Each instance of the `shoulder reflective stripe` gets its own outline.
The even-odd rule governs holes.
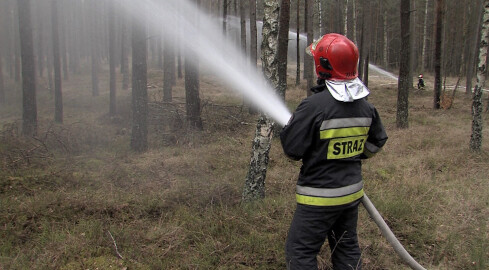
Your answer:
[[[380,148],[371,143],[367,141],[365,144],[365,146],[366,150],[367,150],[372,153],[376,153],[380,151]]]
[[[343,128],[335,129],[321,130],[320,133],[320,139],[327,139],[343,137],[347,137],[360,136],[367,135],[369,130],[369,127],[351,127],[349,128]]]
[[[339,128],[352,127],[370,127],[372,120],[372,118],[366,118],[359,117],[361,118],[346,118],[332,119],[323,121],[321,125],[320,130],[331,129]]]
[[[296,197],[297,203],[308,205],[319,206],[336,206],[351,203],[363,197],[364,193],[363,189],[361,189],[361,190],[355,193],[351,194],[347,196],[331,198],[317,197],[296,194]]]
[[[296,190],[297,193],[303,195],[307,195],[319,197],[337,197],[344,196],[360,191],[363,187],[363,181],[358,182],[358,183],[351,185],[339,188],[318,188],[308,187],[297,185]]]

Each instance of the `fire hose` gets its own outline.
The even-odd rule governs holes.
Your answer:
[[[366,194],[365,193],[362,199],[362,203],[371,217],[380,229],[382,233],[387,240],[392,246],[396,252],[412,269],[417,270],[427,270],[413,259],[413,258],[406,250],[398,240],[390,229],[377,210]]]

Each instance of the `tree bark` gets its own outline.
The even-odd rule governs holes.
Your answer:
[[[409,104],[408,100],[409,96],[409,91],[411,87],[410,80],[409,81],[411,62],[411,48],[410,37],[411,33],[410,28],[411,24],[410,20],[411,20],[410,12],[411,0],[401,0],[401,39],[400,62],[398,85],[397,113],[396,116],[396,124],[398,128],[408,128],[408,120]]]
[[[278,46],[277,50],[278,72],[278,92],[284,100],[287,88],[287,63],[289,34],[290,12],[290,0],[281,0],[280,12],[279,19]]]
[[[478,59],[479,61],[477,71],[477,82],[474,91],[472,107],[472,132],[470,142],[470,149],[473,151],[480,151],[482,146],[483,121],[482,114],[483,107],[482,100],[482,88],[485,82],[486,76],[487,66],[486,68],[488,50],[489,42],[489,0],[484,0],[484,12],[481,32],[481,36],[479,48],[479,54]]]
[[[421,62],[421,69],[420,67],[421,73],[423,73],[426,65],[426,59],[427,41],[428,37],[427,36],[427,29],[428,11],[428,7],[429,1],[427,0],[425,0],[424,20],[423,27],[423,41],[422,45]]]
[[[63,122],[63,113],[62,90],[61,70],[60,47],[59,30],[58,17],[58,0],[52,0],[52,12],[51,16],[52,22],[53,56],[54,77],[55,101],[55,113],[54,118],[56,122],[61,123]]]
[[[133,117],[131,143],[131,149],[137,152],[143,152],[147,150],[148,146],[147,136],[148,132],[147,124],[148,112],[147,74],[147,45],[146,28],[144,14],[143,14],[138,18],[134,18],[132,24],[132,109]]]
[[[263,113],[258,121],[252,146],[252,154],[249,169],[246,178],[242,198],[244,202],[254,201],[265,197],[265,182],[271,144],[274,122]],[[279,8],[278,1],[272,0],[264,0],[264,12],[262,44],[262,59],[264,75],[274,88],[278,88],[278,80],[277,61],[276,48],[278,40],[278,30]]]
[[[435,69],[434,90],[434,109],[440,109],[440,103],[442,83],[441,81],[442,49],[442,34],[443,12],[444,0],[436,0],[436,6],[435,39],[435,54],[434,65]]]
[[[33,42],[31,19],[31,0],[18,0],[18,17],[20,40],[20,48],[22,67],[22,78],[23,100],[23,120],[22,133],[26,136],[35,136],[37,133],[37,111],[35,69],[35,64]]]

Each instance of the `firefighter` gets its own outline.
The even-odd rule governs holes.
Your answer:
[[[418,77],[418,83],[417,85],[418,89],[424,89],[425,85],[424,83],[423,74],[420,74]]]
[[[367,88],[358,78],[357,66],[358,62],[358,50],[354,43],[341,34],[327,34],[307,48],[308,53],[314,57],[318,85],[311,89],[314,94],[304,99],[299,105],[280,135],[284,153],[293,160],[303,160],[296,187],[296,209],[289,230],[286,242],[286,257],[287,269],[317,269],[317,255],[327,236],[334,270],[361,269],[360,251],[357,235],[358,206],[364,193],[361,171],[361,160],[371,157],[380,151],[388,138],[378,113],[374,106],[364,98],[370,93]]]

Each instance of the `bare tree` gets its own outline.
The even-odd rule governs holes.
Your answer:
[[[35,64],[33,42],[31,19],[31,0],[18,0],[18,18],[20,38],[20,44],[22,67],[23,104],[23,126],[22,133],[27,136],[34,136],[37,132],[37,108],[36,93]]]
[[[258,121],[252,146],[252,154],[248,173],[245,180],[245,184],[242,197],[243,201],[254,201],[265,197],[265,181],[269,158],[269,153],[271,146],[272,133],[274,122],[263,113]],[[276,47],[278,36],[278,30],[279,6],[278,1],[272,0],[264,0],[264,13],[262,43],[262,57],[263,69],[265,76],[274,87],[278,87],[278,80]]]
[[[435,53],[434,64],[435,68],[434,91],[434,109],[440,109],[440,103],[442,83],[441,81],[442,51],[442,34],[443,12],[444,0],[436,0],[436,17],[435,30],[436,28],[435,35]]]
[[[472,108],[472,132],[470,142],[470,149],[473,151],[480,151],[482,146],[483,119],[482,116],[483,107],[482,100],[482,88],[484,84],[486,79],[486,75],[487,67],[486,68],[488,50],[489,44],[489,0],[484,0],[484,11],[482,27],[481,32],[481,37],[479,45],[479,54],[478,59],[479,61],[477,71],[477,82],[474,90]]]
[[[411,45],[410,41],[411,29],[410,30],[411,23],[410,8],[411,4],[411,0],[401,0],[401,40],[400,61],[400,65],[398,83],[398,92],[397,107],[396,124],[398,128],[408,128],[408,103],[409,91],[412,86],[409,79],[410,75],[411,59]]]
[[[148,132],[147,122],[148,116],[148,104],[147,81],[147,45],[146,28],[144,14],[141,14],[138,18],[134,18],[132,24],[132,111],[133,117],[131,143],[131,149],[137,152],[142,152],[147,150],[148,146],[147,136]]]

